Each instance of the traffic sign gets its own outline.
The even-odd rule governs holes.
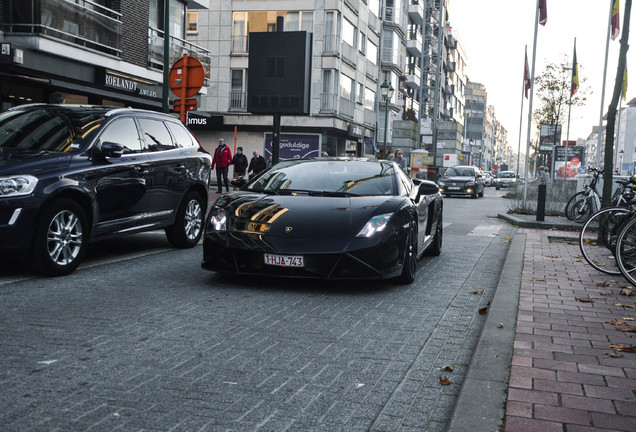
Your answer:
[[[196,58],[186,54],[175,62],[170,71],[169,76],[169,87],[176,96],[182,98],[189,98],[197,94],[203,85],[205,80],[205,70],[201,62]],[[182,93],[185,89],[185,95]]]

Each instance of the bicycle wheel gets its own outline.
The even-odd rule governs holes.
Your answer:
[[[584,197],[585,193],[585,191],[581,191],[576,193],[571,197],[566,205],[565,210],[565,215],[567,219],[572,220],[572,208],[575,202]]]
[[[609,207],[600,210],[592,215],[585,223],[582,228],[579,235],[579,245],[583,256],[589,264],[597,270],[607,274],[617,275],[621,273],[614,255],[619,232],[625,221],[634,213],[631,209],[623,207]]]
[[[593,204],[590,197],[586,197],[578,200],[573,204],[571,212],[572,218],[573,221],[581,223],[587,220],[595,211]]]
[[[636,217],[631,217],[622,227],[618,236],[616,247],[616,259],[619,269],[625,278],[632,284],[636,285]]]

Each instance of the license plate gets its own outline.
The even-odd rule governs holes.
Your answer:
[[[447,188],[450,190],[460,190],[460,187],[452,186]]]
[[[304,256],[297,256],[270,254],[264,254],[264,263],[268,265],[278,266],[285,267],[304,267]]]

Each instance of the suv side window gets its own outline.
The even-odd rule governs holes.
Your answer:
[[[117,119],[107,125],[106,128],[100,137],[100,143],[109,142],[113,142],[124,146],[123,154],[140,153],[144,151],[141,139],[140,139],[137,127],[133,118],[129,117]]]
[[[159,120],[144,118],[139,118],[139,122],[141,127],[144,138],[148,147],[151,152],[170,150],[176,148],[171,136],[164,122]]]
[[[170,122],[166,122],[166,124],[173,136],[177,146],[180,147],[189,147],[193,145],[193,142],[190,134],[186,128],[180,123]]]

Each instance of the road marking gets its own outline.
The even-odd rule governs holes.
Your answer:
[[[482,225],[475,227],[472,231],[468,233],[468,235],[484,237],[489,237],[498,235],[503,226],[497,225]]]

